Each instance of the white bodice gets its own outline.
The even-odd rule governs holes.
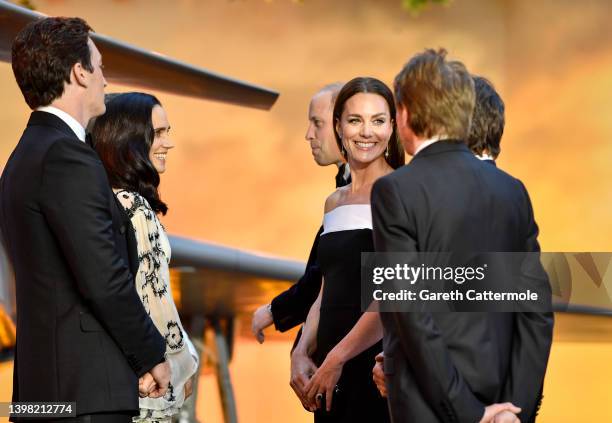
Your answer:
[[[350,204],[339,206],[324,214],[323,223],[324,230],[322,235],[333,232],[361,229],[372,229],[372,217],[370,204]]]

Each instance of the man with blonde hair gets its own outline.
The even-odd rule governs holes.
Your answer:
[[[445,50],[427,50],[408,61],[395,80],[398,133],[407,152],[414,156],[410,163],[376,182],[372,191],[373,234],[376,252],[481,252],[494,251],[538,252],[537,228],[528,194],[521,182],[493,166],[477,159],[464,142],[469,132],[475,100],[473,79],[461,62],[447,60]],[[384,331],[385,370],[391,414],[394,421],[443,422],[534,422],[539,404],[552,336],[553,313],[422,312],[381,312]],[[543,271],[527,281],[536,290],[550,295],[550,287]]]

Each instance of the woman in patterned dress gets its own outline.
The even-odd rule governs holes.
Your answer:
[[[137,243],[139,266],[135,276],[136,288],[145,308],[159,331],[166,339],[166,357],[171,369],[171,381],[166,395],[160,398],[140,397],[140,415],[134,418],[133,422],[162,423],[170,422],[191,392],[191,380],[198,367],[197,355],[182,326],[171,292],[169,275],[170,245],[163,226],[158,218],[158,214],[166,214],[168,206],[160,199],[158,188],[161,173],[165,172],[167,151],[174,147],[169,137],[170,126],[166,114],[159,101],[152,95],[141,93],[125,93],[107,97],[106,113],[94,121],[91,133],[94,145],[107,171],[109,180],[119,202],[128,214],[134,230]],[[147,374],[140,379],[139,391],[150,392],[156,387],[151,376]]]

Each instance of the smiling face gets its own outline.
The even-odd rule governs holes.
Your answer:
[[[382,156],[385,152],[390,138],[393,132],[393,122],[387,102],[381,95],[370,93],[356,93],[345,102],[340,120],[336,124],[336,129],[342,140],[342,144],[347,153],[348,160],[357,163],[367,164]]]
[[[175,148],[169,136],[170,126],[164,109],[161,106],[157,105],[152,108],[152,123],[154,130],[155,136],[149,153],[149,157],[156,170],[161,174],[166,170],[166,166],[167,154],[170,149]]]

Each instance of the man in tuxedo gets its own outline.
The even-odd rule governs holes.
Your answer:
[[[76,402],[76,417],[67,421],[82,422],[131,422],[132,415],[138,414],[139,377],[152,377],[151,389],[139,393],[156,397],[164,395],[169,383],[170,369],[164,358],[165,342],[146,313],[134,286],[133,273],[137,268],[135,237],[128,218],[117,204],[102,165],[94,150],[86,143],[85,128],[90,119],[104,113],[104,80],[101,55],[89,36],[91,29],[81,18],[53,18],[40,19],[28,25],[17,35],[12,48],[12,66],[17,82],[28,105],[33,111],[23,134],[7,163],[0,181],[0,220],[3,236],[15,272],[17,309],[17,337],[13,381],[13,401]]]
[[[427,50],[411,59],[395,79],[398,133],[407,152],[414,156],[410,163],[376,182],[372,191],[373,234],[376,252],[504,252],[538,252],[537,228],[528,194],[521,182],[493,166],[477,159],[464,142],[469,130],[474,104],[474,83],[462,63],[446,61],[446,51]],[[443,422],[469,422],[516,421],[515,413],[523,423],[534,421],[539,405],[552,337],[553,313],[444,313],[414,312],[410,313],[382,312],[381,317],[384,328],[385,373],[391,414],[394,421]],[[540,292],[551,293],[544,271],[528,281]]]
[[[500,153],[500,146],[505,124],[505,104],[491,83],[484,77],[472,75],[475,91],[475,104],[469,133],[465,140],[468,147],[476,157],[486,163],[496,166],[495,161]],[[382,397],[387,397],[384,370],[384,353],[379,353],[376,358],[376,363],[373,368],[373,379]]]
[[[264,341],[263,330],[273,324],[277,330],[284,332],[304,322],[313,303],[317,297],[321,286],[322,276],[317,263],[317,252],[319,235],[322,231],[322,226],[317,233],[310,252],[304,275],[291,287],[273,299],[271,303],[259,307],[254,314],[252,322],[252,331],[260,343]],[[336,98],[342,87],[343,83],[333,83],[324,87],[313,96],[310,102],[308,114],[309,125],[305,137],[309,144],[315,162],[320,166],[328,166],[333,164],[339,167],[336,177],[336,187],[343,186],[350,182],[350,172],[337,145],[333,130],[333,107]],[[317,371],[313,361],[292,360],[291,385],[301,400],[303,396],[302,389],[306,384],[310,375]]]

